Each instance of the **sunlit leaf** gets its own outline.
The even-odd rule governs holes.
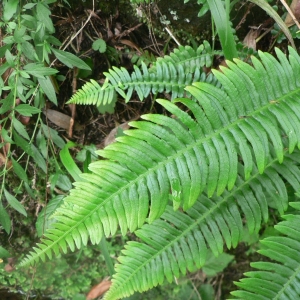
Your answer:
[[[73,54],[71,53],[56,49],[52,48],[52,50],[57,59],[70,68],[76,67],[80,69],[91,70],[91,68],[82,60]]]
[[[47,75],[45,78],[38,78],[38,81],[43,91],[46,95],[50,101],[56,105],[57,105],[57,99],[55,89],[51,80]]]
[[[4,0],[3,3],[3,18],[5,22],[9,21],[16,12],[18,7],[19,1],[20,0]]]
[[[15,110],[18,111],[21,115],[26,116],[33,116],[31,115],[36,114],[40,112],[41,112],[40,109],[37,108],[28,104],[21,104],[17,106],[16,105]]]
[[[5,189],[4,188],[4,192],[6,199],[11,206],[20,213],[24,215],[24,216],[28,216],[27,215],[26,211],[21,203],[12,195]]]
[[[28,183],[28,178],[26,173],[22,166],[12,157],[11,157],[13,168],[14,171],[19,178],[24,181]]]

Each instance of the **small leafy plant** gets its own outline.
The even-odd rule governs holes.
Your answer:
[[[2,64],[0,68],[0,91],[1,95],[0,106],[1,150],[1,177],[0,198],[5,198],[7,204],[26,217],[26,211],[23,204],[17,199],[24,189],[33,198],[37,197],[34,185],[29,182],[28,171],[32,160],[41,172],[42,176],[47,176],[48,170],[49,152],[54,153],[56,149],[63,148],[65,143],[55,130],[48,127],[42,120],[42,113],[46,106],[46,100],[57,106],[57,96],[58,88],[57,81],[62,77],[58,75],[58,70],[50,67],[54,63],[50,60],[51,55],[69,67],[75,66],[82,69],[90,69],[87,65],[75,55],[58,49],[61,44],[53,35],[55,31],[51,18],[49,4],[54,1],[34,1],[23,4],[18,1],[3,1],[3,14],[0,25],[4,37],[1,42],[0,57]],[[11,221],[2,199],[0,203],[0,223],[8,234],[11,229]],[[8,183],[12,173],[16,174],[19,179],[18,185],[14,182],[14,187]],[[55,162],[56,174],[61,173],[59,165]]]

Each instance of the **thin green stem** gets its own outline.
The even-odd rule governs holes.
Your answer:
[[[99,246],[104,257],[106,264],[107,267],[110,275],[111,276],[115,273],[114,268],[114,266],[107,247],[107,243],[105,238],[103,236],[101,240]]]
[[[9,138],[12,139],[13,131],[13,126],[15,111],[14,109],[16,104],[17,94],[17,87],[19,78],[19,74],[21,59],[21,53],[22,52],[18,51],[15,62],[16,62],[15,67],[15,78],[13,90],[13,100],[14,98],[12,109],[7,120],[10,116],[11,120],[9,134]],[[0,192],[0,199],[2,199],[4,190],[5,189],[6,175],[8,169],[8,165],[11,153],[11,144],[8,144],[8,147],[6,155],[5,160],[3,171],[1,187]]]
[[[224,54],[225,58],[231,60],[234,58],[238,57],[238,55],[231,26],[230,25],[228,14],[225,9],[222,0],[206,0],[210,8],[211,14],[215,24]],[[227,9],[229,12],[230,6],[229,4]]]

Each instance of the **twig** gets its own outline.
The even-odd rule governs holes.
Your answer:
[[[76,33],[76,34],[73,35],[69,41],[63,48],[64,51],[72,42],[81,32],[88,23],[93,15],[94,15],[94,0],[93,1],[93,8],[91,12],[90,10],[90,13],[86,21],[83,25]]]
[[[199,300],[202,300],[202,298],[199,292],[198,291],[198,290],[193,281],[190,279],[190,281],[193,287],[194,291],[196,294]],[[193,294],[191,294],[189,298],[190,299],[191,299]]]
[[[300,31],[300,25],[297,19],[286,2],[285,0],[280,0],[281,2],[284,6],[290,15],[293,20],[297,26]]]
[[[182,45],[180,43],[175,37],[171,31],[168,27],[165,27],[166,30],[170,36],[171,36],[178,46]]]
[[[61,45],[62,50],[65,50],[72,42],[82,31],[86,25],[87,25],[91,18],[95,13],[94,12],[95,1],[94,0],[92,1],[93,7],[91,12],[90,10],[90,13],[86,21],[78,31],[72,36],[71,37],[68,43],[63,47]],[[55,63],[57,59],[54,59],[50,65],[50,68]]]

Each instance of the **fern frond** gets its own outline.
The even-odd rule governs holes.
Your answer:
[[[109,112],[112,113],[114,108],[117,97],[116,91],[114,87],[109,87],[104,90],[102,88],[95,80],[91,79],[91,81],[87,83],[72,96],[68,103],[72,103],[88,105],[95,105],[99,107],[101,113]]]
[[[242,237],[243,231],[243,223],[245,218],[250,233],[259,231],[262,221],[266,222],[268,218],[267,200],[279,198],[277,207],[281,211],[287,207],[288,203],[287,191],[284,182],[288,182],[296,192],[300,187],[300,171],[299,167],[300,152],[296,151],[291,157],[287,156],[282,165],[275,159],[271,159],[263,174],[259,174],[256,169],[248,180],[244,181],[241,173],[232,192],[225,192],[221,198],[215,196],[210,199],[204,195],[200,196],[194,206],[185,212],[175,211],[169,205],[159,220],[155,220],[152,224],[144,225],[141,229],[136,231],[136,235],[140,238],[141,242],[128,242],[122,255],[117,259],[121,262],[115,266],[116,273],[113,277],[111,288],[104,299],[111,300],[127,297],[136,291],[143,292],[161,283],[166,279],[171,282],[182,274],[185,275],[187,270],[192,272],[200,268],[205,264],[207,252],[211,250],[216,257],[223,252],[223,245],[225,240],[227,248],[235,247]],[[281,175],[273,181],[274,174]]]
[[[203,41],[203,43],[196,50],[190,46],[180,46],[171,53],[163,57],[158,58],[154,66],[150,68],[149,72],[155,72],[156,68],[156,64],[160,64],[162,62],[169,62],[175,65],[182,65],[185,72],[188,73],[193,73],[197,68],[204,67],[211,67],[213,62],[214,55],[222,55],[222,51],[212,50],[210,45],[207,41]]]
[[[237,60],[233,63],[228,62],[229,69],[223,68],[223,73],[215,71],[215,75],[223,85],[223,90],[206,83],[196,83],[186,88],[198,101],[183,98],[174,101],[158,100],[174,117],[150,114],[142,117],[145,121],[130,122],[137,129],[130,130],[116,142],[97,152],[107,160],[101,160],[90,165],[91,174],[83,174],[85,181],[75,183],[75,187],[58,210],[57,220],[52,229],[48,230],[41,244],[22,263],[29,264],[46,256],[51,257],[53,251],[57,254],[60,249],[67,252],[67,247],[73,250],[87,244],[89,237],[93,243],[98,243],[103,235],[108,236],[115,233],[119,225],[124,235],[128,230],[133,231],[142,226],[146,220],[150,223],[161,216],[165,210],[170,196],[175,209],[181,206],[186,210],[191,207],[203,192],[209,198],[214,195],[219,196],[227,189],[231,190],[237,181],[239,160],[241,163],[244,180],[248,180],[256,167],[261,175],[269,162],[270,143],[274,149],[276,157],[281,164],[284,156],[283,135],[287,136],[287,147],[291,154],[300,143],[300,113],[294,113],[300,111],[299,57],[295,51],[290,49],[290,63],[281,54],[281,64],[266,53],[259,53],[262,62],[252,57],[254,68],[241,61]],[[176,106],[177,101],[189,108],[189,114]],[[270,185],[277,179],[270,179]]]
[[[251,263],[252,267],[259,270],[245,273],[248,278],[241,279],[239,282],[235,282],[236,285],[242,289],[231,293],[233,295],[241,299],[299,299],[300,271],[300,258],[299,254],[300,244],[300,232],[299,228],[300,220],[300,215],[292,214],[283,216],[284,221],[275,226],[275,229],[285,236],[279,236],[267,237],[260,242],[265,247],[257,252],[271,259],[274,262],[259,262]],[[291,203],[291,205],[299,210],[300,208],[299,202]]]
[[[186,95],[184,88],[196,81],[203,81],[217,85],[218,83],[212,74],[207,76],[200,68],[204,66],[211,66],[213,53],[208,42],[204,41],[196,50],[189,46],[181,46],[168,56],[158,59],[154,66],[148,69],[143,62],[141,68],[134,65],[134,70],[131,74],[124,68],[120,68],[114,67],[104,74],[106,77],[106,83],[101,87],[96,81],[92,80],[84,85],[77,93],[72,96],[68,103],[85,104],[93,104],[99,107],[103,105],[116,101],[116,91],[128,102],[132,96],[133,92],[136,91],[141,101],[147,97],[151,93],[155,94],[164,92],[171,93],[172,99]]]

